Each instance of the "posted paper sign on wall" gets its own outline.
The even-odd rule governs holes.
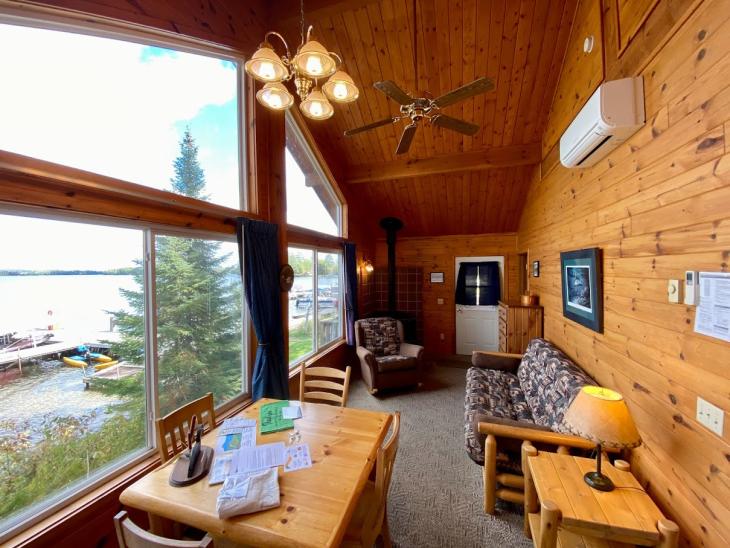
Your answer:
[[[695,325],[695,332],[730,342],[730,274],[713,272],[699,272],[700,301],[696,312]]]

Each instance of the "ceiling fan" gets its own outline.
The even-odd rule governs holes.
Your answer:
[[[383,126],[405,120],[411,121],[404,129],[397,147],[395,154],[399,155],[407,152],[412,144],[418,125],[422,122],[431,124],[467,135],[473,135],[479,130],[479,126],[441,113],[440,109],[479,94],[493,90],[495,86],[491,78],[481,77],[468,84],[455,89],[435,99],[426,96],[414,98],[403,90],[395,83],[389,80],[376,82],[372,85],[400,105],[400,115],[394,116],[356,128],[344,131],[344,136],[351,136]],[[417,23],[416,0],[414,0],[413,12],[414,16],[414,64],[415,82],[418,83],[417,40]]]

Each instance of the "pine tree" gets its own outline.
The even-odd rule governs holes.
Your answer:
[[[155,261],[159,393],[161,412],[166,413],[212,390],[217,402],[222,402],[241,390],[241,358],[242,348],[241,317],[242,295],[238,269],[227,265],[231,254],[221,254],[221,244],[215,241],[173,236],[156,236]],[[140,271],[135,277],[139,290],[121,290],[132,312],[115,312],[122,339],[114,348],[124,359],[139,363],[144,346],[143,297],[143,275]],[[174,162],[175,177],[171,179],[172,191],[199,199],[206,199],[204,173],[197,159],[198,148],[188,128],[180,143],[180,154]]]

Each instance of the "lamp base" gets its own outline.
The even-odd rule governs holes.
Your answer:
[[[585,482],[594,489],[606,492],[614,490],[615,486],[610,478],[596,471],[592,471],[585,474],[584,477]]]

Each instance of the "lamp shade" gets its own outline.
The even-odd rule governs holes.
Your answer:
[[[278,82],[271,82],[264,85],[264,87],[256,93],[257,100],[264,106],[273,110],[286,110],[295,102],[293,97],[282,83]]]
[[[288,69],[282,60],[267,43],[263,43],[253,55],[251,59],[246,62],[244,66],[246,72],[254,78],[262,82],[279,82],[288,77]]]
[[[321,78],[330,76],[336,71],[336,62],[329,54],[322,44],[314,40],[310,40],[303,45],[295,57],[293,62],[297,69],[302,73],[312,78]]]
[[[334,110],[331,104],[320,90],[315,88],[300,105],[300,109],[304,115],[311,119],[318,120],[322,120],[330,118],[334,114]]]
[[[597,386],[584,386],[575,398],[565,415],[562,424],[572,433],[606,447],[610,447],[619,449],[636,447],[641,444],[641,438],[622,395],[612,390]]]
[[[359,90],[355,85],[353,80],[345,71],[336,71],[322,87],[325,94],[333,101],[344,103],[355,101],[359,95]]]

